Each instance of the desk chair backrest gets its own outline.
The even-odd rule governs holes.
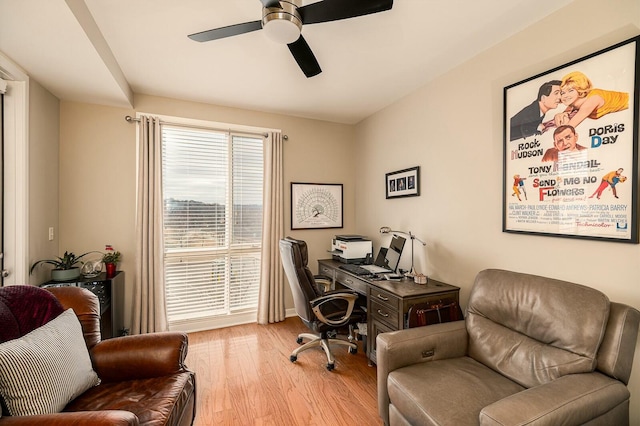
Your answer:
[[[316,285],[313,274],[308,267],[308,252],[306,242],[288,237],[280,240],[279,244],[283,267],[291,288],[296,312],[301,319],[308,324],[316,320],[316,317],[311,308],[310,301],[322,295]]]

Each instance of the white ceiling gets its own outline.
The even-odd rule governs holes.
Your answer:
[[[324,72],[308,80],[301,72],[286,46],[273,43],[260,31],[203,43],[191,41],[186,35],[208,29],[260,19],[262,4],[256,0],[0,0],[0,50],[58,98],[65,100],[134,108],[132,92],[219,105],[346,123],[356,123],[417,89],[436,77],[564,6],[572,0],[396,0],[391,11],[339,21],[303,26],[303,33]]]

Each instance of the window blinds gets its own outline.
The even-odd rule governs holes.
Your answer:
[[[263,145],[262,138],[216,131],[164,125],[162,129],[163,156],[164,242],[166,298],[169,322],[232,314],[256,309],[259,286],[262,227]]]

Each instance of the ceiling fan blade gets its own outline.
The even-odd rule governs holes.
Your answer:
[[[307,78],[317,75],[322,72],[322,71],[311,49],[302,35],[295,42],[288,44],[289,49],[301,69]]]
[[[390,10],[393,5],[393,0],[326,0],[300,7],[298,10],[301,16],[303,24],[311,24],[339,20],[370,14]]]
[[[263,5],[263,7],[268,8],[281,8],[280,2],[277,0],[260,0]]]
[[[187,36],[191,39],[200,42],[204,42],[229,37],[262,29],[262,23],[259,19],[258,21],[254,21],[213,29],[189,35]]]

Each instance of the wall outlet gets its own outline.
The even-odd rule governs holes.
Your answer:
[[[48,239],[49,241],[53,241],[54,239],[54,227],[49,227],[48,232]]]

